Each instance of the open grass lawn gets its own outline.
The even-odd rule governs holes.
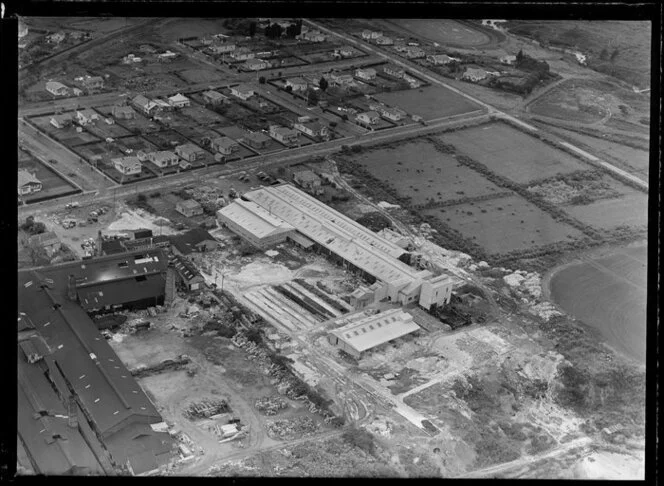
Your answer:
[[[88,143],[97,142],[101,139],[86,131],[77,132],[75,127],[71,126],[59,129],[50,124],[51,115],[31,118],[30,121],[39,128],[42,132],[70,147],[72,147]]]
[[[116,141],[121,145],[133,150],[134,151],[133,155],[140,150],[141,150],[147,153],[157,151],[158,149],[155,145],[147,140],[140,136],[130,136]]]
[[[219,76],[217,72],[209,70],[203,69],[190,69],[179,72],[179,75],[190,83],[194,84],[203,83],[211,83],[218,82]]]
[[[87,130],[100,139],[104,140],[107,138],[117,138],[121,137],[130,136],[132,133],[117,123],[109,124],[102,120],[101,120],[87,126],[86,125],[86,130]]]
[[[24,196],[22,199],[28,202],[38,199],[58,197],[64,194],[70,193],[74,191],[78,191],[78,188],[68,182],[53,169],[45,165],[36,159],[26,154],[28,156],[21,156],[18,161],[18,169],[25,169],[34,174],[42,183],[42,190],[36,193]]]
[[[374,176],[392,184],[400,195],[411,197],[414,204],[424,204],[432,197],[437,202],[504,192],[504,190],[495,185],[473,170],[461,165],[450,155],[439,152],[432,144],[425,140],[419,140],[409,143],[405,143],[392,148],[383,148],[359,155],[354,160],[367,168]]]
[[[422,211],[423,215],[431,215],[459,231],[465,236],[472,239],[492,255],[501,254],[516,250],[523,250],[563,241],[570,241],[578,237],[584,237],[583,233],[563,223],[558,222],[534,205],[520,197],[515,195],[486,201],[463,204]]]
[[[206,109],[204,106],[194,103],[189,107],[181,109],[181,114],[190,119],[192,123],[199,125],[209,125],[215,123],[220,123],[226,121],[225,118],[213,111]]]
[[[443,87],[437,86],[429,86],[413,90],[406,90],[394,92],[385,92],[374,95],[374,97],[390,106],[398,107],[410,114],[420,115],[424,120],[433,120],[449,116],[470,112],[481,109],[480,106],[453,92]]]
[[[461,45],[471,47],[481,46],[490,42],[492,40],[486,34],[450,19],[437,19],[433,20],[425,19],[395,19],[390,22],[410,32],[415,36],[425,38],[431,41],[443,44],[448,44]]]
[[[161,127],[146,117],[137,112],[135,118],[131,119],[127,119],[117,120],[116,123],[117,123],[133,133],[137,133],[141,131],[151,132],[155,132],[161,130]]]
[[[600,200],[587,205],[565,207],[564,210],[571,216],[582,222],[600,229],[611,229],[621,225],[626,225],[634,227],[645,227],[648,223],[648,196],[636,190],[628,189],[630,191],[626,195],[620,198]]]
[[[506,124],[498,122],[478,126],[441,135],[440,139],[455,146],[460,152],[487,166],[491,171],[508,178],[518,183],[525,183],[531,181],[578,170],[588,169],[589,167],[571,156],[546,144],[545,143]]]
[[[145,134],[144,138],[156,146],[161,150],[173,150],[178,145],[187,143],[190,141],[178,132],[174,130],[166,130],[155,133]]]

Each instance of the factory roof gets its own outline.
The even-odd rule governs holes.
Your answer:
[[[258,204],[254,202],[241,199],[237,199],[234,203],[224,207],[217,212],[217,214],[226,218],[241,226],[258,238],[262,238],[274,234],[293,230],[293,227],[280,218],[275,216]]]
[[[199,227],[190,230],[182,234],[169,237],[171,242],[182,254],[188,254],[195,250],[197,245],[206,241],[216,241],[214,237],[206,230]]]
[[[334,330],[330,332],[360,352],[367,350],[416,331],[420,329],[418,325],[414,322],[411,315],[399,309],[393,309],[378,314],[359,319]]]
[[[169,257],[169,261],[177,271],[182,277],[184,279],[189,282],[198,276],[202,278],[201,274],[195,267],[188,259],[184,257],[179,255],[171,254]]]
[[[271,214],[283,220],[309,238],[338,255],[362,270],[387,283],[408,280],[427,278],[432,274],[427,271],[418,271],[397,259],[405,251],[393,243],[385,240],[363,226],[329,207],[290,184],[280,184],[245,193],[244,197],[265,208],[270,208]]]

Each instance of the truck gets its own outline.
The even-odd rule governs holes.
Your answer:
[[[70,209],[79,207],[80,205],[80,203],[76,201],[68,203],[65,206],[66,209]]]

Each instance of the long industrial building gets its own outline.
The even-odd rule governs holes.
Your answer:
[[[18,416],[17,427],[18,443],[32,470],[39,474],[117,474],[123,471],[135,474],[145,474],[170,461],[172,457],[173,439],[163,429],[163,420],[156,408],[100,333],[88,313],[101,308],[158,301],[165,291],[150,280],[167,260],[162,250],[145,253],[130,253],[18,272]]]
[[[417,270],[398,259],[406,252],[403,248],[373,232],[288,183],[283,183],[275,186],[264,187],[244,194],[241,199],[217,211],[218,221],[258,248],[266,248],[289,239],[296,240],[295,235],[311,240],[318,251],[359,273],[373,284],[370,292],[364,294],[364,303],[369,298],[372,302],[385,299],[402,304],[417,303],[425,308],[449,302],[453,281],[445,275],[435,277],[429,270]]]

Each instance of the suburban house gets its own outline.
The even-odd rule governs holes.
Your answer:
[[[141,173],[142,166],[140,162],[137,157],[133,156],[128,156],[130,157],[115,158],[111,160],[115,169],[119,171],[122,175],[133,175]]]
[[[244,47],[240,47],[231,52],[230,57],[238,61],[244,61],[255,58],[255,53],[251,52],[248,48]]]
[[[382,32],[376,31],[363,30],[361,34],[363,39],[376,39],[382,36]]]
[[[176,106],[172,105],[169,101],[162,100],[157,98],[151,101],[156,105],[155,107],[157,112],[162,112],[162,111],[166,112],[173,111],[175,107]]]
[[[55,81],[48,81],[45,86],[47,91],[55,96],[65,96],[69,94],[69,88],[63,84],[59,82]]]
[[[81,110],[76,110],[76,122],[81,125],[86,125],[94,122],[95,121],[99,120],[99,114],[91,109],[85,109]]]
[[[307,41],[317,43],[326,41],[326,36],[322,33],[318,31],[313,30],[311,31],[307,31],[300,34],[299,38]]]
[[[155,151],[147,154],[147,159],[155,165],[161,168],[165,168],[172,167],[178,165],[179,159],[175,153],[171,151]]]
[[[55,115],[51,117],[50,122],[54,127],[60,129],[71,125],[73,120],[72,114],[62,114],[60,115]]]
[[[18,195],[24,195],[34,193],[42,190],[42,185],[41,180],[37,179],[35,175],[25,170],[18,170]]]
[[[407,114],[406,112],[400,109],[393,107],[382,107],[379,111],[383,117],[392,121],[399,121],[403,119]]]
[[[249,59],[242,65],[244,69],[252,71],[257,71],[269,68],[269,63],[261,59],[256,58],[254,59]]]
[[[176,154],[186,161],[191,162],[196,161],[206,156],[206,151],[203,149],[192,143],[185,143],[187,144],[178,145],[175,149]]]
[[[354,51],[349,47],[340,47],[342,48],[335,49],[333,53],[334,56],[343,57],[351,57],[354,55]]]
[[[123,57],[122,59],[122,63],[125,64],[129,64],[138,63],[142,62],[142,58],[138,57],[133,54],[127,54],[129,55]]]
[[[52,44],[58,44],[64,41],[66,36],[64,32],[55,32],[57,33],[50,34],[46,36],[46,42]]]
[[[391,37],[385,36],[384,35],[375,39],[376,43],[379,45],[393,45],[394,41]]]
[[[306,80],[300,77],[290,78],[286,80],[285,87],[291,87],[293,91],[306,91],[308,84]]]
[[[319,137],[323,138],[329,136],[329,131],[328,127],[321,123],[317,121],[304,121],[294,123],[293,127],[303,133],[312,137]]]
[[[376,73],[375,69],[371,68],[367,68],[363,69],[357,69],[355,72],[355,76],[364,80],[372,80],[376,78]]]
[[[208,103],[214,105],[222,104],[228,101],[228,99],[225,95],[213,90],[209,90],[202,93],[203,98],[205,103]]]
[[[197,227],[179,235],[170,236],[170,241],[175,254],[188,255],[194,252],[201,252],[212,251],[218,248],[219,244],[209,232],[202,228]]]
[[[454,60],[451,57],[445,54],[438,54],[434,55],[428,55],[426,58],[427,61],[435,65],[445,65],[450,63]]]
[[[425,51],[418,47],[414,47],[410,46],[406,49],[405,54],[407,58],[412,59],[424,58],[426,55]]]
[[[76,96],[80,96],[83,95],[83,91],[81,89],[74,87],[72,90],[74,95]]]
[[[161,62],[169,62],[179,55],[169,50],[168,50],[163,53],[158,54],[158,60]]]
[[[477,82],[481,80],[486,79],[488,75],[488,72],[482,69],[476,68],[469,68],[463,73],[462,78],[468,80],[472,82]]]
[[[507,65],[512,65],[516,63],[517,57],[518,56],[512,55],[506,55],[500,58],[500,62]]]
[[[28,238],[28,244],[31,246],[37,246],[44,249],[46,253],[49,258],[51,257],[61,249],[62,244],[55,233],[50,231],[39,234],[33,235]]]
[[[113,106],[112,110],[112,114],[115,118],[120,119],[134,119],[136,115],[135,110],[129,106]]]
[[[181,214],[187,217],[191,217],[203,214],[203,209],[201,205],[196,201],[192,199],[187,200],[183,200],[176,203],[176,210]]]
[[[318,193],[321,189],[322,181],[319,176],[310,170],[302,170],[293,172],[293,178],[294,182],[305,189],[310,191],[314,193]]]
[[[270,138],[264,134],[260,132],[249,132],[242,140],[250,146],[254,148],[258,148],[259,149],[264,148],[270,143]]]
[[[190,261],[184,257],[180,255],[171,254],[169,257],[169,265],[174,268],[179,279],[188,291],[192,291],[199,290],[204,285],[205,281],[202,275]]]
[[[331,73],[329,77],[330,81],[333,85],[341,86],[345,86],[349,85],[353,83],[353,76],[349,74]]]
[[[388,64],[383,67],[383,72],[388,75],[398,78],[403,78],[405,74],[405,70],[404,69],[397,66],[396,65]]]
[[[209,47],[212,52],[216,54],[222,54],[231,52],[235,51],[236,47],[237,46],[233,43],[222,43],[224,44],[220,44],[212,45]]]
[[[176,108],[179,108],[188,107],[191,105],[191,101],[186,97],[179,93],[175,95],[168,98],[168,101],[170,105]]]
[[[370,111],[366,112],[360,113],[355,117],[357,121],[363,124],[373,125],[378,123],[380,117],[378,113],[374,111]]]
[[[275,125],[271,125],[269,128],[269,135],[276,140],[282,143],[287,144],[297,143],[299,135],[297,131],[286,127],[282,127]]]
[[[92,91],[104,88],[104,79],[100,76],[85,76],[81,83],[88,91]]]
[[[211,141],[211,145],[213,149],[217,152],[225,155],[229,155],[236,151],[240,149],[239,143],[232,139],[224,136],[215,138]]]
[[[138,95],[132,99],[132,104],[139,110],[144,114],[148,115],[152,112],[157,108],[157,104],[147,98],[143,95]]]
[[[243,100],[246,100],[255,94],[251,87],[247,85],[242,84],[231,88],[231,94]]]

